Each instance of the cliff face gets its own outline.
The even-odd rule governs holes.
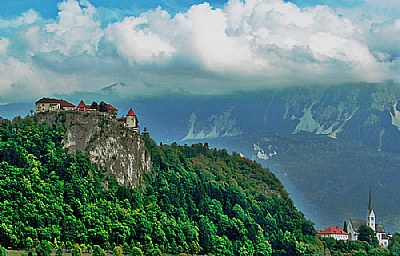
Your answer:
[[[108,114],[95,111],[80,112],[72,111],[64,112],[49,112],[36,114],[40,121],[46,122],[56,125],[63,125],[66,129],[66,133],[64,137],[64,145],[71,153],[75,153],[77,150],[87,153],[92,161],[107,170],[106,175],[114,175],[119,184],[130,187],[136,187],[140,185],[143,175],[151,170],[151,157],[145,147],[144,141],[140,135],[136,134],[131,129],[124,127],[123,123],[118,123],[113,115]]]

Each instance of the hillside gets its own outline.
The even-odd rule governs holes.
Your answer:
[[[270,89],[254,92],[239,92],[221,96],[195,96],[179,95],[164,97],[120,99],[115,93],[108,97],[103,93],[83,93],[65,96],[77,103],[82,97],[108,100],[120,110],[127,111],[132,105],[143,123],[152,133],[152,138],[159,142],[170,143],[176,141],[181,144],[207,142],[213,147],[233,150],[259,162],[265,167],[273,169],[289,192],[297,207],[321,229],[333,225],[340,225],[349,218],[365,218],[369,187],[373,190],[378,221],[384,223],[387,231],[393,233],[400,230],[400,206],[397,194],[400,130],[398,126],[400,93],[399,84],[373,84],[360,83],[337,86],[312,86],[292,88]],[[29,108],[25,108],[24,115],[29,112]],[[335,196],[330,197],[334,190]]]
[[[400,91],[398,84],[369,84],[361,83],[336,86],[323,86],[274,89],[245,93],[240,92],[221,96],[173,96],[167,99],[160,98],[139,100],[135,103],[138,113],[157,141],[178,141],[182,144],[187,143],[207,142],[214,147],[234,150],[261,163],[266,167],[274,166],[281,174],[282,180],[295,202],[320,229],[333,225],[340,225],[349,218],[365,218],[369,187],[373,190],[378,221],[385,223],[386,230],[392,233],[400,230],[399,214],[400,210],[397,193],[400,131],[398,126]],[[124,106],[125,102],[121,102],[117,106]]]
[[[191,146],[165,145],[157,146],[146,133],[142,137],[152,157],[152,172],[143,173],[143,186],[133,187],[120,186],[113,175],[104,175],[106,171],[91,163],[89,157],[79,151],[72,153],[62,145],[69,128],[62,125],[50,125],[46,122],[39,122],[34,118],[28,117],[24,119],[18,118],[12,121],[0,120],[0,218],[2,222],[0,229],[0,245],[32,249],[40,241],[49,241],[55,246],[71,248],[72,244],[100,245],[103,249],[111,249],[120,244],[124,251],[142,251],[147,255],[155,255],[159,252],[177,253],[213,253],[218,255],[299,255],[314,253],[323,249],[321,244],[316,241],[313,225],[296,208],[281,184],[272,173],[252,161],[235,154],[228,154],[226,150],[210,149],[207,145],[199,144]],[[104,129],[106,137],[111,135]]]

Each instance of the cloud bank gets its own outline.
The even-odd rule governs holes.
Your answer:
[[[139,95],[151,95],[165,93],[209,94],[226,93],[235,90],[249,90],[275,86],[307,85],[365,81],[366,82],[399,81],[400,57],[400,17],[387,19],[383,16],[366,17],[353,10],[344,15],[326,5],[320,5],[302,8],[293,3],[279,0],[231,0],[222,8],[216,8],[207,3],[194,5],[184,12],[172,14],[160,7],[143,12],[136,16],[121,16],[112,9],[98,9],[86,1],[67,0],[58,4],[59,13],[57,19],[45,19],[33,9],[14,18],[0,20],[0,103],[30,100],[46,95],[65,94],[81,91],[95,91],[110,84],[121,82],[127,85],[123,94],[128,97]],[[106,16],[118,16],[115,22],[104,22]]]

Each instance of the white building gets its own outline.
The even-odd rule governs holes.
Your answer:
[[[335,239],[336,240],[345,240],[347,241],[349,237],[349,234],[338,227],[339,226],[333,227],[333,226],[323,230],[317,230],[317,232],[318,236],[323,237],[331,237]]]
[[[387,234],[385,232],[383,224],[376,224],[376,218],[372,205],[372,193],[370,190],[368,212],[366,220],[356,220],[350,219],[348,223],[347,222],[349,236],[349,240],[353,240],[354,241],[358,240],[359,230],[359,228],[363,225],[365,225],[371,228],[375,233],[379,243],[379,246],[386,247],[388,246],[389,242],[389,238]]]
[[[62,99],[44,98],[42,98],[35,103],[36,107],[36,113],[43,112],[53,111],[68,110],[74,110],[75,108],[75,106],[67,101]]]

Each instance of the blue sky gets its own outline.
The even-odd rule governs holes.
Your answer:
[[[172,93],[201,94],[222,94],[237,90],[255,90],[267,87],[328,84],[356,82],[400,82],[400,0],[355,0],[351,1],[317,0],[312,1],[298,0],[287,2],[276,0],[185,1],[71,0],[60,1],[52,0],[1,0],[0,5],[0,104],[21,101],[31,101],[39,97],[98,90],[108,85],[121,82],[127,85],[120,93],[122,98],[134,95],[156,95]]]
[[[200,4],[205,1],[187,0],[181,1],[171,0],[158,1],[140,0],[141,1],[125,0],[112,1],[110,0],[92,0],[90,3],[97,7],[110,8],[116,8],[124,10],[129,10],[136,13],[145,10],[155,8],[159,6],[171,12],[184,11],[194,4]],[[29,9],[34,9],[46,18],[55,18],[59,10],[57,9],[58,0],[20,0],[16,1],[14,0],[2,0],[0,3],[0,10],[6,10],[1,13],[1,17],[13,17],[25,12]],[[320,4],[330,5],[328,6],[346,8],[360,6],[366,2],[363,0],[297,0],[293,1],[290,1],[302,7],[314,6]],[[221,7],[227,2],[224,0],[215,0],[211,1],[206,1],[215,7]]]

